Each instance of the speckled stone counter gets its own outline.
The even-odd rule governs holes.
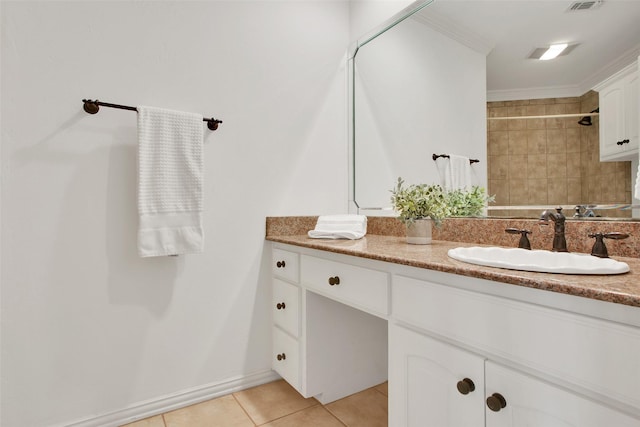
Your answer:
[[[267,226],[266,239],[270,241],[365,258],[495,281],[510,284],[572,295],[632,306],[640,307],[640,258],[612,256],[612,258],[625,262],[630,266],[631,272],[619,275],[569,275],[526,272],[474,265],[452,259],[447,256],[448,249],[463,246],[474,246],[474,243],[443,240],[436,240],[430,245],[408,245],[404,236],[394,235],[373,234],[370,226],[367,236],[359,240],[335,240],[313,239],[307,237],[306,232],[315,226],[316,217],[282,217],[280,218],[267,218]],[[379,232],[376,228],[380,224],[375,224],[372,231]]]

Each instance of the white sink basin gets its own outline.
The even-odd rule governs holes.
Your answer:
[[[457,260],[473,264],[517,270],[552,273],[606,275],[627,273],[630,269],[628,264],[609,258],[600,258],[585,254],[552,252],[545,250],[528,250],[516,248],[484,247],[461,247],[448,250],[448,256]]]

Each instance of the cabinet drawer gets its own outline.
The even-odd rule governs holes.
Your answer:
[[[296,286],[278,279],[273,279],[273,296],[272,300],[273,306],[273,315],[274,323],[294,336],[299,337],[299,288]]]
[[[526,303],[464,290],[416,279],[400,276],[393,276],[392,313],[396,319],[506,359],[555,378],[575,384],[621,402],[640,408],[640,394],[637,390],[637,385],[640,380],[640,364],[637,356],[640,352],[640,329],[603,320]]]
[[[299,278],[299,261],[298,254],[280,249],[274,248],[272,252],[272,273],[276,276],[297,283]]]
[[[384,316],[388,315],[388,274],[383,272],[313,257],[304,254],[301,259],[301,282],[305,285],[323,295],[357,308]]]
[[[300,389],[299,378],[299,350],[298,341],[288,335],[277,327],[273,327],[272,338],[273,338],[272,359],[272,368],[292,386],[298,390]]]

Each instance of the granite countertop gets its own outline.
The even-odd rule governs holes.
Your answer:
[[[440,240],[434,240],[431,245],[411,245],[406,243],[406,237],[370,234],[359,240],[331,240],[311,239],[306,234],[286,235],[273,235],[267,234],[266,239],[270,241],[365,258],[495,281],[510,284],[589,298],[632,306],[640,307],[640,259],[614,256],[612,258],[627,263],[632,271],[618,275],[573,275],[527,272],[474,265],[455,260],[447,256],[447,251],[455,247],[484,246],[475,244]]]

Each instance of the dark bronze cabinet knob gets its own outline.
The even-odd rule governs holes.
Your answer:
[[[286,265],[284,260],[282,261],[278,261],[276,264],[277,268],[285,268],[285,264]]]
[[[495,412],[499,412],[502,409],[506,407],[506,401],[504,397],[500,394],[498,393],[493,393],[492,395],[487,398],[486,403],[489,408],[490,409]]]
[[[286,359],[286,357],[285,353],[282,353],[277,355],[277,359],[278,361],[282,361]]]
[[[285,309],[286,307],[285,302],[281,302],[283,303],[277,303],[276,307],[278,310]]]
[[[457,385],[457,389],[461,394],[466,395],[471,392],[475,391],[475,386],[474,382],[470,379],[469,378],[465,378],[462,380],[458,381]]]
[[[334,285],[338,285],[340,284],[340,280],[339,276],[333,276],[335,277],[330,277],[328,280],[329,285],[334,286]]]

